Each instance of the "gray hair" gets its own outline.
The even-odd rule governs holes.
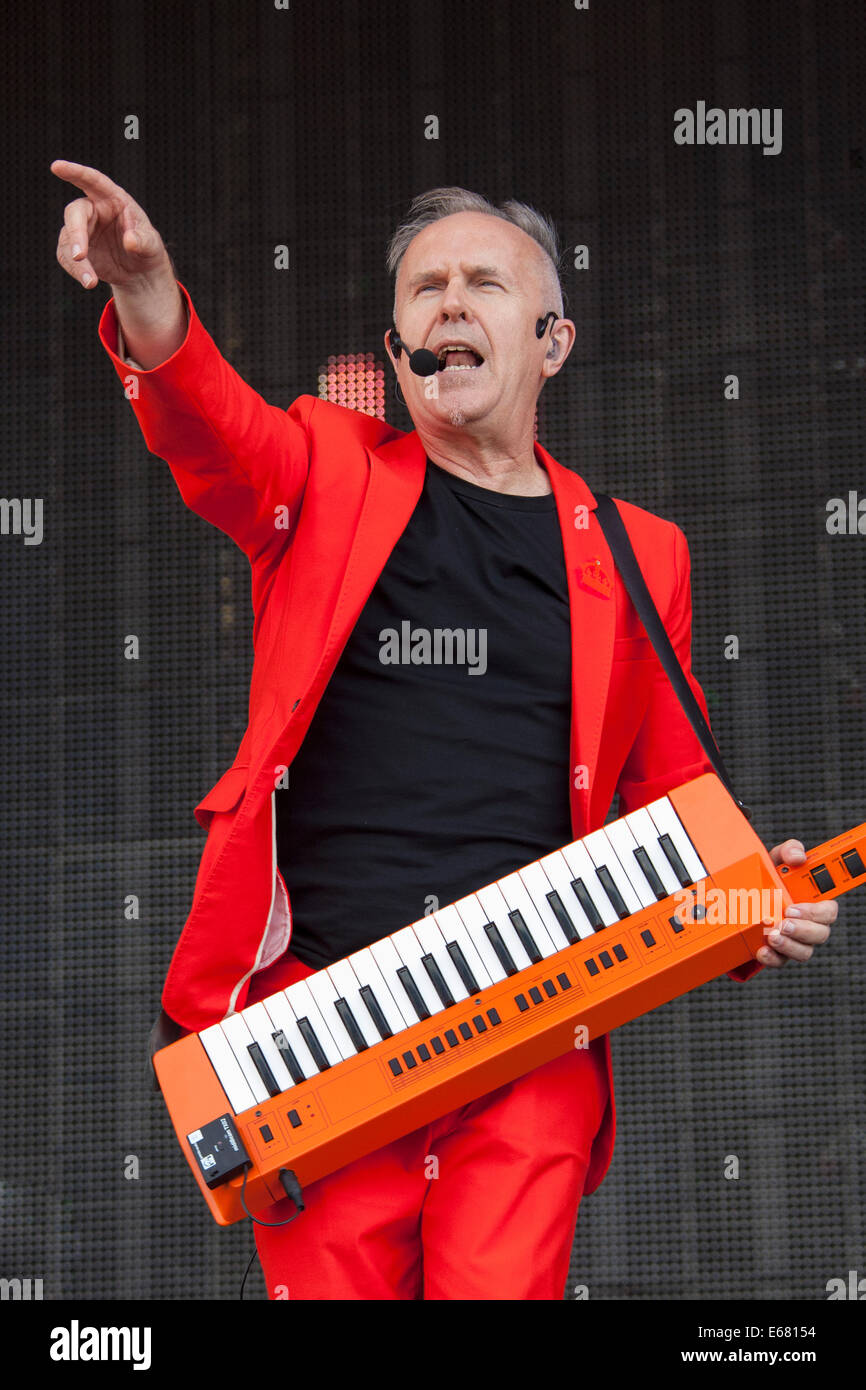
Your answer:
[[[396,317],[396,277],[400,263],[410,243],[421,230],[435,221],[459,212],[478,212],[499,217],[513,224],[532,237],[546,254],[561,304],[564,298],[559,272],[560,253],[556,228],[551,219],[525,203],[512,199],[497,206],[480,194],[455,185],[432,189],[414,198],[405,217],[393,234],[388,245],[386,261],[387,269],[395,278],[394,312]]]

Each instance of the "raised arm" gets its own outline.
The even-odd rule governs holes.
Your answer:
[[[56,159],[51,171],[85,193],[66,207],[56,257],[68,274],[88,290],[104,278],[114,290],[100,321],[100,337],[123,384],[150,451],[167,462],[187,506],[231,536],[250,558],[268,571],[292,535],[309,467],[308,419],[316,399],[302,396],[287,411],[266,402],[223,357],[198,318],[185,287],[178,282],[162,238],[133,198],[97,169]],[[124,341],[119,353],[118,329]]]

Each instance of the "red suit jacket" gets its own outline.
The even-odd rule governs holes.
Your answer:
[[[251,564],[254,656],[247,727],[232,764],[193,810],[207,835],[189,915],[172,958],[162,996],[164,1010],[186,1029],[198,1031],[244,1006],[251,976],[283,955],[291,936],[290,900],[276,861],[275,787],[294,757],[363,606],[412,513],[424,484],[426,453],[415,431],[404,433],[376,418],[303,394],[287,410],[267,403],[222,357],[180,284],[190,315],[185,341],[165,362],[149,370],[134,368],[119,357],[115,300],[107,302],[99,323],[99,335],[124,385],[150,452],[167,461],[186,505],[234,539]],[[711,769],[628,599],[595,515],[595,497],[585,482],[535,443],[536,459],[548,472],[560,521],[569,593],[572,637],[571,816],[575,840],[602,826],[617,789],[622,815]],[[649,589],[705,715],[708,708],[690,665],[691,617],[688,545],[678,526],[627,502],[618,502]],[[585,1191],[598,1187],[610,1162],[616,1130],[609,1039],[602,1044],[611,1100],[593,1148]],[[763,967],[754,961],[730,974],[743,980]]]

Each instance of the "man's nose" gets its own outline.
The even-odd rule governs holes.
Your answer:
[[[468,307],[464,288],[459,282],[453,281],[448,284],[442,298],[441,311],[445,318],[466,318]]]

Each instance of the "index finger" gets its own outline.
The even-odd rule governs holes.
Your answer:
[[[63,180],[71,183],[89,195],[106,197],[127,196],[123,190],[98,169],[58,158],[50,164],[50,171]]]

